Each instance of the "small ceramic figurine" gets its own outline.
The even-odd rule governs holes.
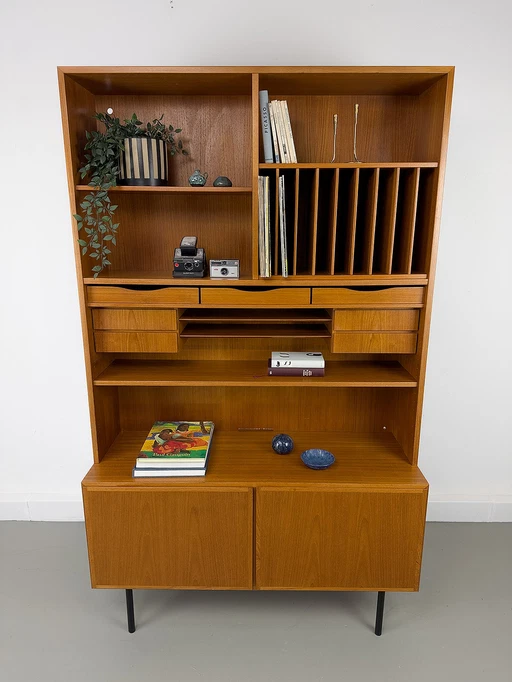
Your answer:
[[[208,175],[208,172],[203,173],[197,168],[189,178],[189,185],[194,187],[197,186],[205,186]]]
[[[229,187],[233,186],[231,181],[228,177],[224,176],[218,176],[213,183],[213,186],[218,187]]]
[[[292,438],[286,434],[279,434],[272,439],[272,447],[274,451],[278,454],[288,454],[292,451],[294,444]]]

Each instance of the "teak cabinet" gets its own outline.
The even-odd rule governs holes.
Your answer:
[[[95,462],[82,483],[92,587],[126,589],[130,632],[135,629],[132,588],[310,590],[378,590],[377,634],[381,633],[384,592],[419,590],[428,484],[418,468],[418,448],[453,78],[452,67],[62,67],[59,76],[70,201],[74,214],[88,188],[79,177],[86,131],[96,125],[92,114],[110,108],[122,119],[135,112],[143,121],[160,117],[180,128],[189,156],[169,158],[169,187],[113,187],[120,226],[118,244],[110,256],[112,265],[96,279],[75,241]],[[213,420],[215,425],[209,468],[205,478],[132,479],[132,466],[150,426],[158,419]],[[288,102],[299,164],[263,164],[258,91]],[[193,234],[210,258],[240,258],[241,274],[239,281],[172,279],[172,252],[183,236]],[[327,362],[325,377],[267,376],[267,357],[274,350],[321,350]],[[273,277],[263,280],[258,273],[258,175],[270,176]],[[280,175],[286,179],[289,278],[281,277],[276,194]],[[337,462],[326,471],[310,471],[300,461],[301,451],[319,446],[334,452]],[[270,445],[273,434],[288,432],[296,441],[292,455],[276,456]],[[209,173],[209,186],[189,188],[186,180],[196,167]],[[229,189],[210,186],[216,175],[228,175],[234,184]],[[356,163],[353,152],[354,104],[359,104]],[[334,113],[339,120],[335,159],[332,164]]]

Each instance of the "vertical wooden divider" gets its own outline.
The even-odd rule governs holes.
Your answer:
[[[380,266],[382,273],[387,274],[392,274],[392,264],[396,222],[400,173],[400,169],[396,167],[393,171],[389,185],[387,185],[384,206],[382,252]]]
[[[334,276],[335,270],[335,258],[336,240],[337,218],[339,183],[339,168],[336,168],[332,183],[331,196],[329,235],[329,246],[330,250],[329,261],[329,273]]]
[[[365,221],[365,228],[363,258],[363,272],[366,274],[372,274],[373,268],[373,261],[377,212],[380,168],[375,168],[371,177],[368,193]]]
[[[279,200],[279,170],[277,167],[276,171],[275,182],[275,209],[274,232],[274,270],[273,275],[276,276],[279,274],[280,257],[279,256],[279,209],[280,205]]]
[[[299,208],[299,186],[300,172],[298,168],[295,170],[294,207],[294,230],[293,257],[293,261],[292,274],[295,275],[297,274],[297,265],[298,243],[298,230]]]
[[[355,168],[351,180],[349,203],[349,212],[347,233],[346,252],[345,258],[346,266],[346,274],[354,274],[354,262],[355,244],[357,213],[357,209],[359,186],[359,168]]]
[[[252,221],[251,225],[252,229],[252,251],[251,266],[252,278],[259,278],[259,205],[258,192],[259,158],[259,74],[252,73],[252,88],[251,92],[252,100],[252,202]]]
[[[399,262],[399,272],[405,274],[411,274],[416,217],[418,199],[420,172],[420,168],[415,168],[412,174],[408,179],[405,191],[403,217],[403,241],[401,248]]]
[[[317,236],[318,209],[319,191],[319,176],[320,172],[318,167],[315,170],[313,190],[313,197],[311,211],[310,242],[311,264],[310,268],[312,276],[316,274],[316,258]]]

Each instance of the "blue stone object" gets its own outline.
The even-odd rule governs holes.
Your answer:
[[[293,441],[291,437],[285,434],[280,434],[275,436],[272,440],[272,447],[274,451],[278,454],[289,454],[292,450],[294,446]]]
[[[331,452],[321,449],[311,449],[304,451],[301,455],[301,459],[305,465],[312,469],[320,470],[325,469],[332,465],[335,461],[335,457]]]
[[[224,176],[219,176],[213,181],[213,186],[218,187],[229,187],[233,186],[231,181],[228,177]]]
[[[208,172],[201,173],[200,169],[196,169],[193,174],[189,178],[189,185],[194,187],[197,186],[204,186],[208,177]]]

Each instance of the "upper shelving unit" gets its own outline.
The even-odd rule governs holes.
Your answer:
[[[110,188],[109,192],[135,192],[161,194],[216,194],[220,195],[225,194],[252,194],[252,187],[222,187],[206,186],[202,187],[180,186],[122,186],[118,185]],[[80,192],[94,190],[94,188],[88,185],[77,185],[76,190]]]

